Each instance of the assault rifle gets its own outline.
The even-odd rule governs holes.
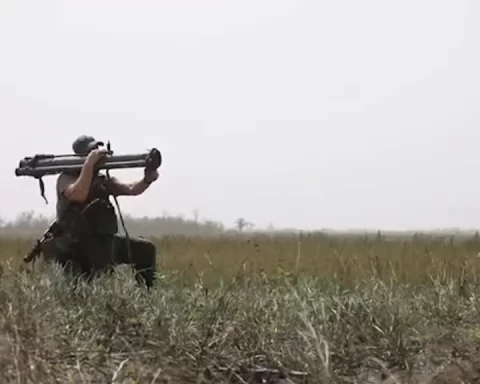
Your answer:
[[[23,260],[26,264],[36,259],[38,255],[42,252],[42,245],[48,240],[55,237],[59,231],[59,226],[57,220],[54,220],[43,234],[41,238],[36,240],[35,243],[28,253],[24,256]]]
[[[50,223],[49,227],[45,230],[40,239],[37,239],[34,244],[26,255],[24,256],[23,261],[26,263],[28,263],[35,260],[42,251],[42,247],[44,243],[55,238],[64,231],[64,226],[72,209],[71,205],[66,208],[61,216]],[[96,203],[99,199],[95,199],[86,206],[82,211],[83,212]]]
[[[42,178],[43,176],[59,174],[65,172],[80,171],[86,159],[87,155],[63,154],[65,155],[43,154],[37,154],[32,157],[26,157],[21,160],[15,171],[15,176],[29,176],[39,180],[41,195],[48,204],[45,194],[45,186]],[[154,170],[159,168],[162,163],[162,157],[161,153],[158,149],[154,148],[144,153],[120,155],[116,155],[110,150],[110,146],[108,143],[108,152],[107,156],[98,162],[95,167],[96,170],[104,170],[134,168],[142,168]]]

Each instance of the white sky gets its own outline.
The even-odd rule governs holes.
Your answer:
[[[33,210],[50,215],[54,213],[55,176],[46,177],[49,206],[40,198],[36,179],[15,177],[14,170],[21,158],[39,153],[69,153],[75,136],[86,133],[111,142],[117,153],[135,153],[154,146],[162,151],[164,160],[159,181],[141,197],[119,199],[124,211],[138,215],[158,216],[164,211],[189,215],[197,207],[201,217],[223,221],[229,227],[240,215],[262,227],[272,223],[277,227],[328,228],[371,228],[480,227],[480,21],[480,0],[410,0],[396,1],[374,0],[300,1],[272,0],[212,1],[101,1],[1,0],[0,7],[0,125],[3,139],[0,153],[1,217],[12,218],[20,211]],[[125,180],[141,178],[142,170],[112,172]]]

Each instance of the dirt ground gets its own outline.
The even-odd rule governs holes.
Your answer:
[[[253,383],[285,384],[300,383],[373,384],[480,384],[480,341],[467,343],[454,340],[450,335],[446,335],[407,363],[407,368],[402,369],[385,367],[380,361],[368,361],[369,368],[362,368],[355,374],[348,377],[335,377],[331,379],[309,377],[298,372],[290,376],[281,374],[277,371],[259,370],[249,374],[245,372],[216,374],[211,375],[202,375],[195,383]]]
[[[449,335],[445,335],[441,340],[437,340],[436,343],[424,350],[413,359],[407,369],[389,369],[385,367],[381,367],[381,362],[377,362],[381,369],[374,369],[366,370],[354,378],[345,378],[339,381],[341,383],[390,384],[465,384],[476,383],[480,384],[480,341],[472,342],[459,342],[455,340]]]

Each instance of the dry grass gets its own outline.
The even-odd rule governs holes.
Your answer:
[[[73,285],[54,265],[32,271],[20,270],[21,258],[32,241],[9,238],[0,239],[0,253],[3,257],[0,284],[0,381],[10,383],[108,383],[163,383],[237,382],[330,383],[412,383],[473,382],[480,379],[476,351],[480,334],[480,283],[477,278],[480,244],[479,237],[455,239],[419,235],[410,239],[395,238],[311,235],[304,236],[192,238],[170,236],[156,240],[160,256],[158,285],[151,293],[137,287],[128,269],[120,268],[117,275],[102,277],[90,284]]]

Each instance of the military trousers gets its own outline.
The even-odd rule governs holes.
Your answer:
[[[136,276],[137,280],[145,283],[147,287],[151,287],[154,283],[156,270],[156,248],[153,242],[141,237],[131,237],[128,239],[125,235],[116,234],[114,235],[92,235],[79,241],[75,241],[65,246],[65,241],[63,247],[57,247],[55,258],[59,263],[70,271],[77,272],[90,277],[102,272],[110,270],[114,265],[127,264],[131,264],[136,271]]]

